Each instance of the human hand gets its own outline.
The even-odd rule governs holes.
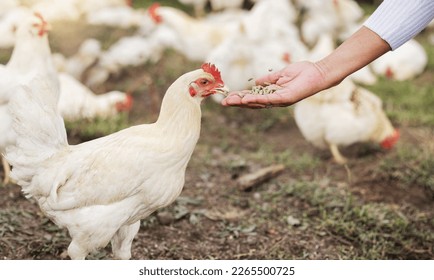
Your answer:
[[[276,85],[279,89],[269,94],[260,95],[254,94],[249,90],[238,91],[230,92],[228,96],[222,100],[222,105],[227,106],[235,106],[251,108],[259,108],[282,107],[291,105],[326,88],[323,72],[317,64],[310,62],[297,62],[286,67],[281,70],[274,72],[260,78],[255,81],[257,85]]]

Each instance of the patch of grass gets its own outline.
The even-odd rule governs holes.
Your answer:
[[[430,126],[434,126],[434,114],[426,114],[430,112],[434,106],[434,88],[430,85],[425,85],[419,86],[413,81],[404,81],[400,82],[396,81],[392,81],[382,78],[374,86],[367,87],[379,96],[383,101],[385,106],[385,110],[392,120],[402,125],[419,126],[427,125]]]
[[[284,151],[280,153],[275,152],[273,147],[269,145],[261,145],[257,151],[253,153],[249,153],[246,157],[253,159],[254,161],[261,162],[262,165],[281,164],[285,165],[288,168],[295,174],[300,174],[304,173],[308,170],[313,173],[313,172],[321,163],[320,159],[312,156],[308,153],[302,153],[296,152],[289,148]]]
[[[0,63],[2,64],[6,64],[9,60],[10,57],[12,53],[12,49],[0,49]]]
[[[133,1],[133,7],[136,8],[145,8],[145,9],[152,5],[152,4],[156,2],[160,3],[161,6],[169,6],[177,8],[183,10],[187,12],[191,12],[193,7],[184,5],[178,1],[168,0],[161,0],[157,1],[149,0],[140,0],[138,1]]]
[[[409,189],[414,186],[420,186],[426,189],[434,199],[434,178],[433,174],[434,170],[434,155],[430,153],[425,152],[418,148],[405,147],[399,149],[397,154],[393,157],[387,158],[381,163],[379,171],[386,179],[394,182],[402,187]]]
[[[68,132],[68,137],[79,138],[83,141],[86,141],[101,137],[118,131],[125,128],[129,126],[127,113],[122,113],[108,119],[103,119],[99,118],[92,120],[82,120],[75,122],[65,122],[65,125]]]
[[[405,208],[381,203],[361,203],[346,190],[332,185],[323,186],[318,182],[304,182],[297,181],[283,186],[279,195],[285,194],[286,197],[294,197],[298,200],[302,200],[308,207],[305,212],[304,223],[308,222],[309,228],[314,229],[318,234],[333,239],[337,249],[343,253],[339,256],[344,259],[429,259],[432,254],[434,237],[432,229],[434,225],[425,215],[417,215]]]

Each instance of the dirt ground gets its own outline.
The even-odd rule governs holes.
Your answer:
[[[172,205],[155,213],[143,221],[140,230],[133,243],[132,259],[434,259],[433,245],[434,213],[434,191],[416,179],[412,181],[406,180],[411,174],[412,161],[396,163],[405,147],[428,147],[433,155],[432,142],[434,131],[433,127],[414,127],[398,124],[402,136],[397,149],[386,152],[371,144],[357,144],[341,150],[350,159],[348,165],[342,166],[332,162],[329,152],[317,150],[304,140],[294,122],[291,108],[264,110],[252,110],[222,107],[210,99],[202,105],[203,115],[201,136],[187,170],[185,186],[180,198]],[[67,231],[56,226],[43,215],[34,201],[25,199],[18,186],[11,184],[0,187],[0,259],[66,259],[65,251],[70,241]],[[156,65],[147,65],[127,70],[96,90],[100,92],[109,89],[127,90],[139,78],[145,82],[133,91],[134,106],[128,117],[129,125],[152,122],[156,119],[164,91],[176,77],[199,66],[172,52],[168,52],[163,60]],[[285,165],[283,173],[246,191],[239,190],[237,180],[241,176],[278,163]],[[89,259],[111,259],[111,254],[110,245],[90,255]],[[70,143],[77,143],[93,138],[70,132]],[[427,169],[430,175],[434,164]]]

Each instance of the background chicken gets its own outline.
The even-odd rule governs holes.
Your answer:
[[[131,96],[123,92],[117,91],[113,91],[97,95],[88,88],[73,77],[65,73],[59,73],[60,89],[60,96],[58,105],[59,111],[65,121],[76,121],[82,119],[89,119],[100,118],[105,119],[123,111],[128,111],[131,109],[133,100]]]
[[[222,42],[227,37],[232,33],[237,31],[239,27],[237,20],[234,22],[230,21],[225,23],[219,22],[214,23],[203,19],[197,19],[190,16],[181,10],[170,7],[162,6],[155,2],[149,9],[149,14],[156,24],[168,26],[178,34],[178,39],[176,45],[170,46],[183,54],[189,59],[195,61],[204,61],[210,51]]]
[[[97,63],[100,58],[102,54],[101,43],[97,40],[93,38],[85,39],[81,44],[77,52],[73,55],[69,57],[66,57],[59,53],[53,54],[53,58],[57,71],[62,72],[66,72],[74,77],[79,80],[84,80],[83,74],[91,67]]]
[[[48,23],[44,20],[40,14],[32,14],[28,11],[27,15],[18,27],[16,32],[14,49],[10,59],[6,65],[0,67],[0,118],[1,122],[0,127],[0,155],[3,153],[5,148],[10,144],[14,142],[15,136],[10,128],[11,118],[7,109],[8,103],[12,93],[10,88],[26,83],[38,73],[46,74],[47,78],[55,87],[59,87],[57,75],[51,60],[51,52],[48,42],[47,33],[49,29]],[[4,183],[9,182],[9,166],[6,161],[2,158],[2,162],[5,173]]]
[[[73,259],[83,259],[91,252],[106,245],[111,241],[114,257],[129,260],[132,241],[139,229],[140,221],[154,211],[171,203],[180,193],[184,184],[185,170],[200,134],[201,116],[200,103],[204,98],[216,93],[225,91],[219,71],[213,65],[204,64],[202,68],[182,75],[168,89],[164,97],[159,118],[155,123],[131,127],[114,134],[74,146],[68,145],[63,121],[57,109],[58,91],[47,82],[45,78],[39,76],[26,87],[18,88],[10,102],[10,106],[14,121],[13,126],[17,136],[17,142],[7,150],[6,157],[13,167],[12,178],[16,180],[28,197],[34,197],[45,214],[58,225],[67,228],[72,239],[68,249],[69,256]]]
[[[428,57],[423,47],[414,39],[409,41],[396,50],[387,53],[373,62],[371,63],[373,71],[377,74],[392,79],[400,81],[411,79],[421,74],[428,64]]]
[[[369,91],[357,86],[349,80],[344,80],[341,84],[310,97],[296,104],[294,108],[294,115],[296,123],[304,137],[315,146],[319,148],[329,148],[335,161],[341,164],[345,163],[347,159],[338,151],[338,146],[347,146],[355,143],[372,141],[373,142],[380,143],[383,148],[388,149],[392,148],[399,138],[399,133],[392,125],[383,110],[381,100],[375,95]]]

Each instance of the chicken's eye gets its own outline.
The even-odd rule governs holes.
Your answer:
[[[210,81],[206,79],[203,79],[199,81],[201,85],[207,85],[211,82]]]

